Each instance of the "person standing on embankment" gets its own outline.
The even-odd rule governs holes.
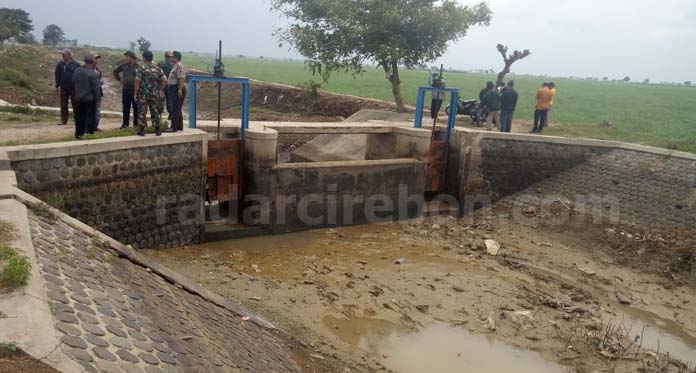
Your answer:
[[[75,119],[76,123],[75,132],[75,138],[80,139],[85,134],[93,134],[95,130],[96,109],[100,106],[101,98],[101,87],[99,83],[99,78],[94,69],[94,57],[91,53],[84,57],[84,65],[75,70],[73,77],[75,104]]]
[[[171,63],[172,52],[167,50],[164,54],[164,61],[160,62],[158,65],[162,70],[167,78],[168,78],[174,65]],[[165,100],[166,108],[168,115],[168,120],[172,120],[172,98],[169,97],[169,90],[165,88]],[[160,114],[164,113],[160,110]]]
[[[113,72],[115,79],[122,83],[122,92],[123,120],[121,129],[127,129],[130,125],[130,117],[131,107],[133,107],[134,128],[138,126],[138,109],[137,104],[135,101],[135,93],[134,89],[135,81],[135,76],[138,66],[136,59],[135,53],[131,51],[124,52],[124,63],[116,67]]]
[[[175,50],[172,54],[171,61],[174,64],[168,78],[168,89],[170,97],[172,100],[172,112],[171,127],[165,132],[170,132],[183,131],[183,118],[182,109],[186,95],[185,81],[187,74],[187,72],[181,61],[183,55],[179,52]]]
[[[501,97],[501,118],[500,131],[503,132],[510,133],[512,128],[512,124],[514,112],[518,101],[518,93],[514,89],[514,81],[510,80],[507,85],[507,87],[502,90]]]
[[[62,60],[56,65],[55,72],[55,83],[56,91],[60,99],[61,123],[58,125],[66,125],[69,118],[69,113],[68,100],[71,103],[73,111],[73,119],[75,119],[75,101],[73,79],[73,72],[80,67],[80,64],[73,59],[72,51],[68,49],[64,49],[62,52]]]
[[[144,61],[139,67],[136,74],[135,83],[136,100],[138,105],[139,116],[138,123],[139,125],[138,136],[145,136],[146,118],[149,109],[153,126],[156,131],[156,136],[161,136],[161,116],[160,111],[164,97],[164,92],[167,82],[166,78],[161,68],[157,65],[153,63],[153,53],[149,51],[145,51],[142,56]]]
[[[500,126],[500,93],[494,88],[487,92],[483,98],[483,105],[487,108],[488,112],[487,119],[486,117],[487,130],[490,131],[495,127]]]
[[[552,92],[548,89],[548,83],[543,83],[542,87],[537,91],[536,98],[537,102],[534,115],[534,127],[531,133],[540,133],[542,132],[548,116],[548,112],[551,107],[551,102],[553,98]]]

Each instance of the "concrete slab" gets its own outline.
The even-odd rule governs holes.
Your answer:
[[[0,319],[0,341],[16,343],[22,350],[31,356],[48,364],[64,372],[77,372],[81,371],[80,367],[65,355],[58,347],[62,344],[58,332],[54,326],[54,319],[48,304],[46,285],[40,272],[33,246],[27,210],[24,204],[14,199],[2,199],[0,203],[0,219],[11,222],[16,227],[16,238],[10,245],[31,262],[31,276],[26,286],[16,289],[13,293],[0,297],[0,311],[7,316]]]
[[[340,161],[353,161],[364,160],[366,155],[366,149],[367,135],[363,134],[358,134],[354,135],[320,135],[315,138],[292,153],[290,158],[292,162],[317,162]]]
[[[153,135],[144,137],[135,136],[119,137],[94,140],[75,141],[43,144],[25,145],[6,147],[0,148],[0,154],[6,152],[10,161],[17,161],[39,159],[45,159],[79,155],[88,154],[96,152],[102,152],[147,147],[158,145],[166,145],[191,142],[197,142],[208,138],[207,133],[194,129],[189,129],[184,131],[157,137]]]

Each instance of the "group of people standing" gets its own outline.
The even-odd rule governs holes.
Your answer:
[[[493,130],[493,128],[499,128],[500,132],[511,132],[512,128],[512,123],[518,100],[518,94],[514,88],[515,84],[514,80],[510,80],[507,84],[502,84],[499,88],[491,81],[488,82],[486,88],[482,89],[479,94],[480,103],[483,105],[487,112],[486,119],[486,126],[488,130]],[[552,109],[556,95],[556,90],[555,83],[543,83],[542,88],[537,91],[534,119],[534,127],[531,133],[541,133],[544,128],[548,126],[549,111]]]
[[[181,61],[183,56],[179,51],[165,52],[165,60],[156,65],[153,61],[154,57],[153,52],[145,51],[142,55],[142,63],[138,63],[135,53],[127,50],[124,54],[124,61],[113,70],[114,77],[122,86],[123,123],[120,129],[126,129],[130,127],[131,108],[133,113],[133,125],[138,128],[138,136],[145,136],[146,118],[148,110],[157,136],[161,135],[161,117],[166,107],[171,125],[165,132],[183,131],[183,120],[182,109],[186,94],[185,83],[187,72]],[[98,65],[102,57],[97,54],[86,54],[83,66],[74,60],[72,52],[67,49],[62,51],[62,59],[57,65],[55,71],[55,86],[60,96],[61,118],[61,125],[66,125],[69,118],[68,101],[72,104],[75,123],[75,137],[79,139],[86,134],[93,134],[99,130],[101,100],[104,96],[102,87],[103,83],[101,69]]]

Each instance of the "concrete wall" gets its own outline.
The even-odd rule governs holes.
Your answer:
[[[207,136],[200,131],[190,132],[184,134],[176,134],[159,137],[134,138],[134,137],[4,148],[15,174],[19,188],[120,241],[138,248],[172,247],[199,242],[202,232],[201,217],[205,188],[205,166],[207,158]]]
[[[391,133],[382,133],[368,134],[365,156],[367,160],[410,158],[426,161],[428,154],[431,134],[430,130],[413,128],[401,126],[394,126]]]
[[[310,163],[276,164],[277,131],[266,129],[249,129],[245,143],[245,186],[246,197],[244,222],[252,224],[261,225],[275,232],[291,231],[302,229],[365,223],[372,220],[368,206],[373,203],[376,196],[389,198],[394,205],[375,214],[377,220],[385,218],[402,219],[416,216],[421,206],[413,203],[404,212],[398,209],[398,197],[413,195],[422,196],[424,187],[424,163],[414,158],[341,162],[316,162]]]

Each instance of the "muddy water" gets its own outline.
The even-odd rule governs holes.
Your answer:
[[[322,294],[333,292],[342,296],[341,301],[331,305],[325,304],[325,311],[313,313],[315,330],[333,337],[352,347],[349,351],[360,350],[380,359],[383,365],[397,372],[565,372],[564,367],[549,362],[548,344],[538,349],[544,356],[475,334],[471,334],[461,327],[456,328],[426,320],[410,311],[417,301],[436,306],[440,301],[454,310],[455,305],[447,302],[449,284],[443,285],[448,281],[466,288],[468,292],[461,295],[468,303],[474,300],[465,297],[470,293],[479,295],[480,284],[495,280],[485,266],[468,265],[470,259],[451,250],[443,250],[443,241],[431,242],[419,238],[420,231],[403,224],[380,224],[219,242],[155,253],[157,257],[202,271],[201,280],[214,279],[210,284],[231,282],[245,290],[231,296],[240,297],[254,296],[276,307],[293,307],[299,309],[324,301],[314,295],[314,285],[324,282],[330,285]],[[695,363],[696,340],[676,324],[642,312],[613,304],[620,312],[619,317],[612,321],[615,325],[623,321],[625,331],[631,328],[630,337],[640,336],[644,324],[643,347],[655,351],[659,340],[660,350],[686,362]],[[409,295],[397,294],[385,299],[369,297],[366,287],[376,284],[386,289],[392,287],[404,291],[403,282],[408,280],[420,298],[409,301]],[[285,287],[287,299],[274,302],[264,291],[275,288],[244,281],[247,276],[268,279]],[[418,322],[407,322],[393,315],[395,310],[379,311],[384,303],[395,304],[398,311],[416,318]],[[574,278],[564,276],[544,266],[533,270],[564,282],[575,283]],[[473,309],[464,315],[447,314],[435,320],[448,320],[454,323],[475,314]],[[515,341],[518,345],[537,350],[535,343]],[[419,292],[417,287],[432,285],[432,293]],[[399,266],[393,262],[400,258],[407,258],[406,264]],[[454,281],[447,278],[453,272],[453,278],[464,272],[464,276]],[[495,278],[504,278],[505,274],[496,271]],[[356,289],[346,286],[354,282]],[[348,274],[353,282],[347,283]]]
[[[461,328],[452,327],[445,324],[436,323],[418,332],[404,335],[393,333],[383,339],[379,346],[379,352],[383,359],[384,365],[393,370],[402,373],[438,372],[442,373],[469,372],[501,372],[538,373],[565,372],[562,367],[546,361],[537,353],[525,350],[520,350],[486,337],[471,334]]]
[[[630,332],[629,337],[633,338],[645,349],[653,351],[659,351],[663,353],[669,353],[671,357],[677,358],[683,362],[696,366],[696,339],[684,331],[683,327],[669,320],[663,319],[656,315],[633,308],[627,307],[622,307],[621,310],[625,312],[616,323],[621,324],[623,329]],[[639,341],[642,335],[642,343]]]

